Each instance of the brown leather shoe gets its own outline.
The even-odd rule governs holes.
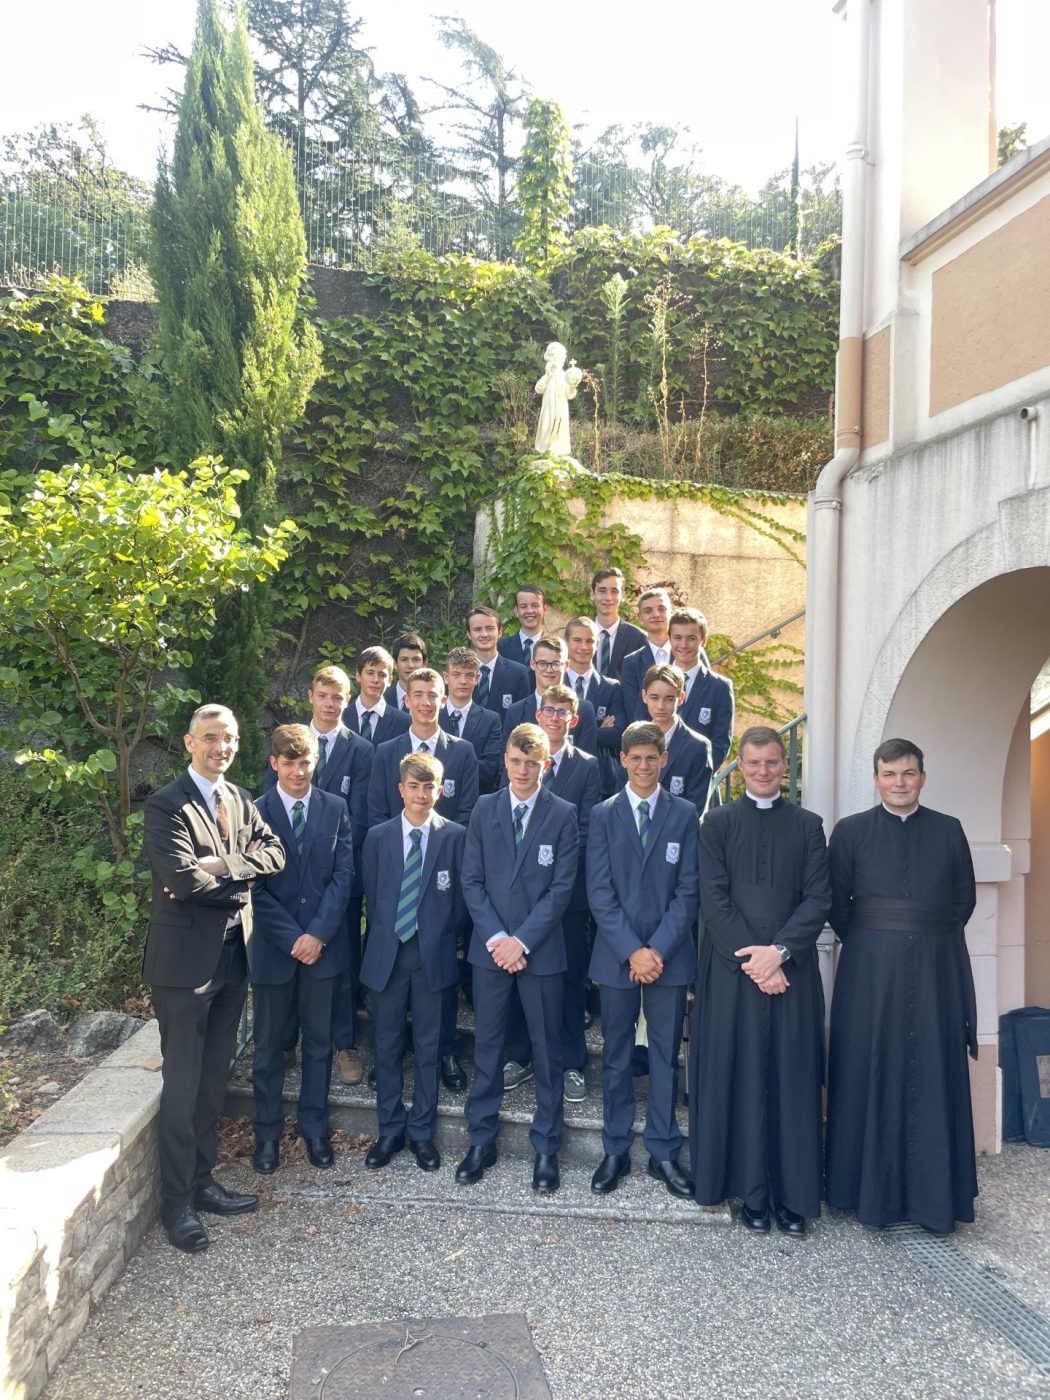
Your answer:
[[[340,1050],[336,1056],[336,1065],[341,1082],[349,1086],[355,1086],[363,1082],[364,1076],[364,1067],[362,1061],[354,1051]]]

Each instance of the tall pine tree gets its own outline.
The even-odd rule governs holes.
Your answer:
[[[158,335],[167,390],[172,451],[185,461],[208,452],[249,473],[238,494],[245,526],[257,537],[274,518],[276,477],[284,431],[302,411],[321,364],[317,335],[300,315],[299,300],[306,269],[306,251],[290,152],[278,137],[267,131],[255,100],[252,65],[243,17],[238,14],[231,32],[221,23],[215,0],[199,0],[195,39],[187,66],[172,159],[160,167],[155,194],[152,274],[158,293]],[[266,690],[264,659],[268,617],[267,598],[260,586],[256,586],[220,605],[213,644],[194,666],[191,681],[204,700],[228,704],[240,720],[240,771],[248,781],[258,778],[264,757],[259,717]]]

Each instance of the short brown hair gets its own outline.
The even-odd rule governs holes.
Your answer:
[[[754,747],[765,747],[772,744],[777,746],[782,757],[786,757],[786,751],[782,736],[772,726],[750,726],[741,736],[738,747],[738,753],[742,755],[745,746]]]
[[[556,652],[562,658],[567,657],[567,647],[564,639],[553,634],[544,632],[532,644],[532,656],[540,648]]]
[[[688,607],[683,607],[673,610],[668,622],[668,630],[675,625],[699,625],[702,635],[701,640],[705,642],[708,631],[708,623],[705,615],[696,608]]]
[[[879,763],[894,762],[912,755],[917,761],[920,773],[924,772],[924,756],[922,750],[911,741],[903,738],[891,738],[880,744],[874,752],[873,761],[873,771],[877,776]]]
[[[537,595],[546,604],[546,598],[545,591],[540,585],[529,583],[516,587],[514,595],[516,605],[518,595],[523,592]]]
[[[318,741],[313,731],[307,726],[300,724],[278,725],[271,734],[271,753],[273,757],[295,759],[305,757],[317,758],[319,751]]]
[[[524,723],[517,726],[510,732],[505,747],[506,749],[513,748],[530,757],[541,754],[544,759],[549,758],[550,752],[548,736],[538,725],[531,723]]]
[[[620,745],[621,753],[628,753],[631,748],[646,745],[654,745],[662,755],[666,751],[665,735],[655,723],[643,721],[636,721],[627,726],[623,734]]]
[[[360,675],[361,671],[367,666],[379,666],[385,668],[391,675],[395,668],[395,663],[391,653],[381,646],[375,645],[364,649],[357,657],[356,668],[356,674]]]
[[[316,685],[325,683],[339,686],[348,696],[351,690],[351,681],[346,672],[339,667],[332,665],[327,665],[318,669],[313,675],[310,686],[311,691]]]
[[[637,600],[637,606],[651,598],[658,598],[663,600],[666,604],[670,613],[673,606],[671,598],[667,589],[662,587],[651,587],[643,591]]]
[[[472,617],[476,615],[482,615],[491,618],[496,621],[498,625],[502,626],[500,615],[497,610],[487,605],[479,603],[475,603],[470,609],[466,616],[466,623],[469,627],[469,622]]]
[[[593,574],[590,587],[592,593],[599,583],[608,578],[617,578],[621,583],[625,582],[623,571],[617,567],[606,567],[597,571]]]
[[[593,619],[581,616],[577,616],[570,619],[565,625],[563,632],[567,640],[570,631],[574,628],[582,627],[589,631],[596,641],[599,630]]]
[[[480,662],[474,651],[467,647],[453,647],[447,654],[445,664],[445,672],[454,667],[478,671],[480,667]]]
[[[421,782],[434,781],[439,787],[442,783],[444,770],[442,762],[430,753],[409,752],[402,757],[399,764],[399,776],[402,783],[411,778]]]
[[[406,695],[410,693],[413,684],[419,682],[429,685],[437,684],[443,695],[444,691],[444,681],[439,672],[429,667],[421,667],[411,671],[405,683]]]
[[[573,712],[578,713],[578,697],[572,688],[563,684],[556,684],[548,687],[543,693],[541,698],[543,703],[571,703]]]
[[[395,639],[392,648],[392,654],[395,662],[401,650],[419,650],[425,663],[428,659],[428,654],[426,644],[421,636],[414,632],[404,632]]]
[[[676,694],[681,694],[685,686],[685,677],[681,669],[670,663],[650,665],[644,676],[642,683],[643,693],[653,682],[663,682],[673,687]]]

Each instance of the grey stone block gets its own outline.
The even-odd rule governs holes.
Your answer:
[[[150,1020],[140,1024],[141,1028],[103,1061],[99,1069],[134,1068],[146,1069],[159,1076],[162,1060],[160,1046],[159,1026],[156,1020]]]
[[[32,1124],[21,1137],[68,1134],[95,1135],[108,1131],[118,1135],[122,1147],[130,1144],[158,1112],[161,1085],[159,1077],[141,1069],[114,1069],[103,1065],[90,1074]]]
[[[69,1054],[77,1058],[91,1058],[97,1055],[114,1051],[143,1027],[144,1023],[139,1019],[114,1010],[108,1010],[90,1013],[82,1017],[69,1027],[66,1034],[66,1047]]]
[[[37,1010],[25,1014],[12,1023],[0,1038],[0,1051],[7,1052],[16,1048],[47,1050],[59,1050],[64,1048],[64,1038],[62,1030],[49,1011]]]
[[[46,1344],[46,1363],[48,1372],[52,1373],[78,1338],[86,1325],[90,1311],[90,1295],[86,1294],[70,1311],[60,1324],[52,1330]]]

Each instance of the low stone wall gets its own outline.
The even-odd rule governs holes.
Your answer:
[[[159,1032],[156,1021],[150,1022],[0,1152],[0,1397],[4,1400],[32,1400],[41,1393],[87,1322],[90,1312],[123,1269],[156,1219],[159,1185],[156,1146],[156,1118],[161,1090]]]

